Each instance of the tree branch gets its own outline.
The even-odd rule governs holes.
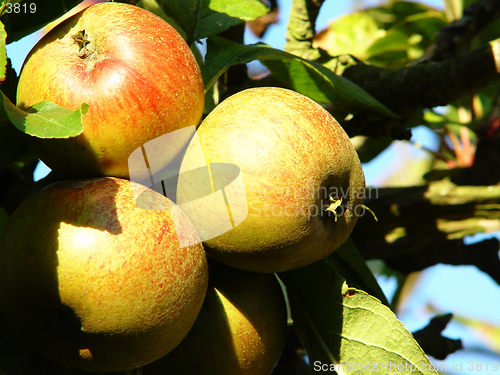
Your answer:
[[[351,60],[342,75],[358,85],[392,110],[404,117],[409,116],[418,110],[447,104],[453,101],[473,93],[500,78],[500,38],[466,54],[445,61],[424,63],[396,70],[388,69],[367,65],[358,60],[353,65]],[[336,58],[335,65],[340,66],[345,59]],[[333,66],[332,61],[328,65]]]
[[[446,60],[452,58],[465,52],[469,49],[470,42],[483,28],[496,19],[500,17],[500,3],[496,0],[480,0],[466,7],[463,12],[462,18],[441,29],[436,36],[436,42],[422,58],[416,61],[417,64],[422,62],[433,61],[433,62]]]
[[[312,48],[312,42],[315,35],[315,24],[321,6],[324,0],[294,0],[292,6],[288,24],[288,29],[286,37],[285,51],[310,60],[317,60],[321,55],[319,50]]]
[[[404,123],[416,112],[423,109],[446,104],[473,93],[500,78],[500,39],[490,43],[466,54],[460,55],[466,48],[473,37],[488,24],[500,16],[500,3],[495,0],[480,0],[465,9],[461,19],[444,28],[438,33],[435,45],[424,58],[411,66],[396,71],[367,65],[351,56],[345,55],[336,57],[325,64],[332,70],[355,83],[402,117],[402,121],[395,123],[393,119],[375,119],[357,116],[342,124],[351,136],[361,134],[371,136],[380,136],[389,135],[395,139],[408,139],[411,133],[404,130]],[[288,26],[286,50],[299,56],[312,60],[318,60],[322,55],[317,49],[311,48],[316,18],[323,0],[294,0]],[[261,85],[258,81],[252,85]]]
[[[370,198],[364,203],[375,212],[379,220],[375,223],[371,215],[360,216],[352,235],[353,239],[361,254],[367,259],[382,259],[391,267],[403,273],[418,271],[439,263],[455,265],[474,265],[489,275],[500,285],[500,276],[499,241],[495,239],[487,240],[466,246],[463,241],[463,236],[481,233],[500,231],[500,186],[457,186],[445,180],[422,186],[401,188],[388,188],[369,190]]]
[[[447,314],[445,315],[433,317],[428,325],[422,329],[413,333],[414,337],[426,354],[430,355],[437,359],[442,360],[444,359],[449,355],[463,348],[462,344],[460,339],[452,339],[442,336],[442,332],[446,327],[452,318],[452,314]]]

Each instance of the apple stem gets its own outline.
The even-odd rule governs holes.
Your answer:
[[[378,219],[373,210],[372,210],[367,206],[363,204],[362,207],[366,209],[366,210],[370,212],[375,220],[376,221],[378,222]]]

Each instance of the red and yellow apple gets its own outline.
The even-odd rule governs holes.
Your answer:
[[[47,139],[28,137],[41,158],[53,170],[64,176],[79,177],[114,176],[129,179],[128,157],[133,151],[147,142],[164,134],[189,126],[198,126],[204,108],[204,87],[199,67],[189,47],[175,29],[162,19],[143,9],[127,4],[113,2],[96,4],[62,22],[46,35],[30,52],[20,74],[17,95],[17,105],[23,110],[43,101],[50,101],[68,109],[76,109],[84,103],[89,104],[88,112],[82,116],[84,131],[79,136],[63,139]],[[157,168],[162,168],[175,157],[183,146],[178,142],[174,144],[160,145],[154,150],[148,148],[148,158],[154,158]],[[137,176],[147,177],[147,171],[131,171]]]
[[[197,131],[198,138],[190,144],[182,163],[177,192],[177,203],[181,206],[194,200],[197,205],[196,214],[206,218],[196,217],[191,221],[205,225],[218,225],[219,219],[212,216],[216,209],[201,199],[196,200],[200,176],[191,177],[199,164],[200,154],[195,147],[200,144],[206,163],[214,167],[219,163],[229,163],[240,167],[244,185],[242,196],[227,195],[230,212],[248,213],[246,218],[232,229],[212,239],[203,239],[207,254],[217,260],[230,266],[256,272],[280,272],[304,266],[321,259],[333,252],[347,239],[357,221],[357,214],[364,212],[362,207],[365,183],[361,163],[349,138],[337,121],[322,107],[305,96],[290,90],[268,87],[244,90],[224,100],[205,118]]]
[[[192,246],[180,247],[181,242],[196,242],[197,234],[190,222],[183,213],[163,196],[131,181],[108,177],[88,180],[67,180],[56,183],[30,196],[13,214],[0,238],[0,313],[4,323],[23,344],[49,359],[64,365],[88,371],[122,371],[142,366],[163,356],[175,347],[186,335],[194,323],[203,303],[208,281],[208,269],[204,250],[200,242]],[[136,203],[132,189],[142,191]]]
[[[283,350],[287,329],[287,316],[286,305],[281,288],[275,275],[249,272],[232,268],[212,261],[209,265],[210,278],[208,291],[201,311],[192,329],[183,341],[171,352],[159,360],[143,368],[142,375],[193,375],[269,375],[273,370]]]

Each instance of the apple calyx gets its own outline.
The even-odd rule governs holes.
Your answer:
[[[340,197],[340,199],[335,200],[331,195],[329,198],[330,204],[325,210],[325,211],[329,211],[333,213],[334,214],[335,222],[337,222],[337,218],[339,215],[339,213],[337,213],[337,209],[342,205],[342,197]]]
[[[73,39],[74,43],[78,45],[79,49],[78,57],[82,58],[82,59],[87,57],[89,56],[91,52],[87,49],[87,45],[91,43],[88,39],[88,35],[85,32],[85,30],[81,30],[71,37]]]

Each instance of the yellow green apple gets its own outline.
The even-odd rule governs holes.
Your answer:
[[[120,371],[139,367],[160,358],[174,348],[186,335],[195,321],[203,302],[208,282],[208,271],[204,249],[200,242],[196,243],[197,233],[185,215],[162,195],[131,181],[109,177],[87,180],[67,180],[55,183],[31,195],[13,214],[0,238],[0,315],[11,332],[20,342],[49,359],[63,365],[89,371]],[[181,247],[187,240],[195,245]]]
[[[188,178],[199,161],[199,152],[193,151],[196,144],[200,144],[205,161],[212,169],[221,163],[229,163],[240,167],[245,192],[237,196],[226,191],[227,205],[232,214],[243,212],[248,215],[240,224],[220,235],[204,241],[207,254],[218,261],[234,267],[257,272],[280,272],[304,266],[324,258],[338,248],[349,236],[359,215],[364,213],[363,203],[365,183],[360,160],[348,136],[336,120],[321,106],[304,95],[283,88],[263,87],[244,90],[224,100],[204,119],[197,131],[198,139],[190,144],[182,163],[177,192],[177,203],[181,206],[189,202],[196,202],[198,215],[207,215],[206,220],[192,219],[205,225],[218,225],[219,219],[209,217],[216,209],[200,200],[195,201],[200,184],[197,178]]]
[[[183,375],[270,375],[274,368],[282,352],[287,330],[287,317],[285,300],[281,288],[275,275],[249,272],[210,262],[209,266],[210,278],[208,291],[201,311],[192,329],[183,341],[171,352],[159,360],[143,368],[142,375],[164,375],[168,374]]]

